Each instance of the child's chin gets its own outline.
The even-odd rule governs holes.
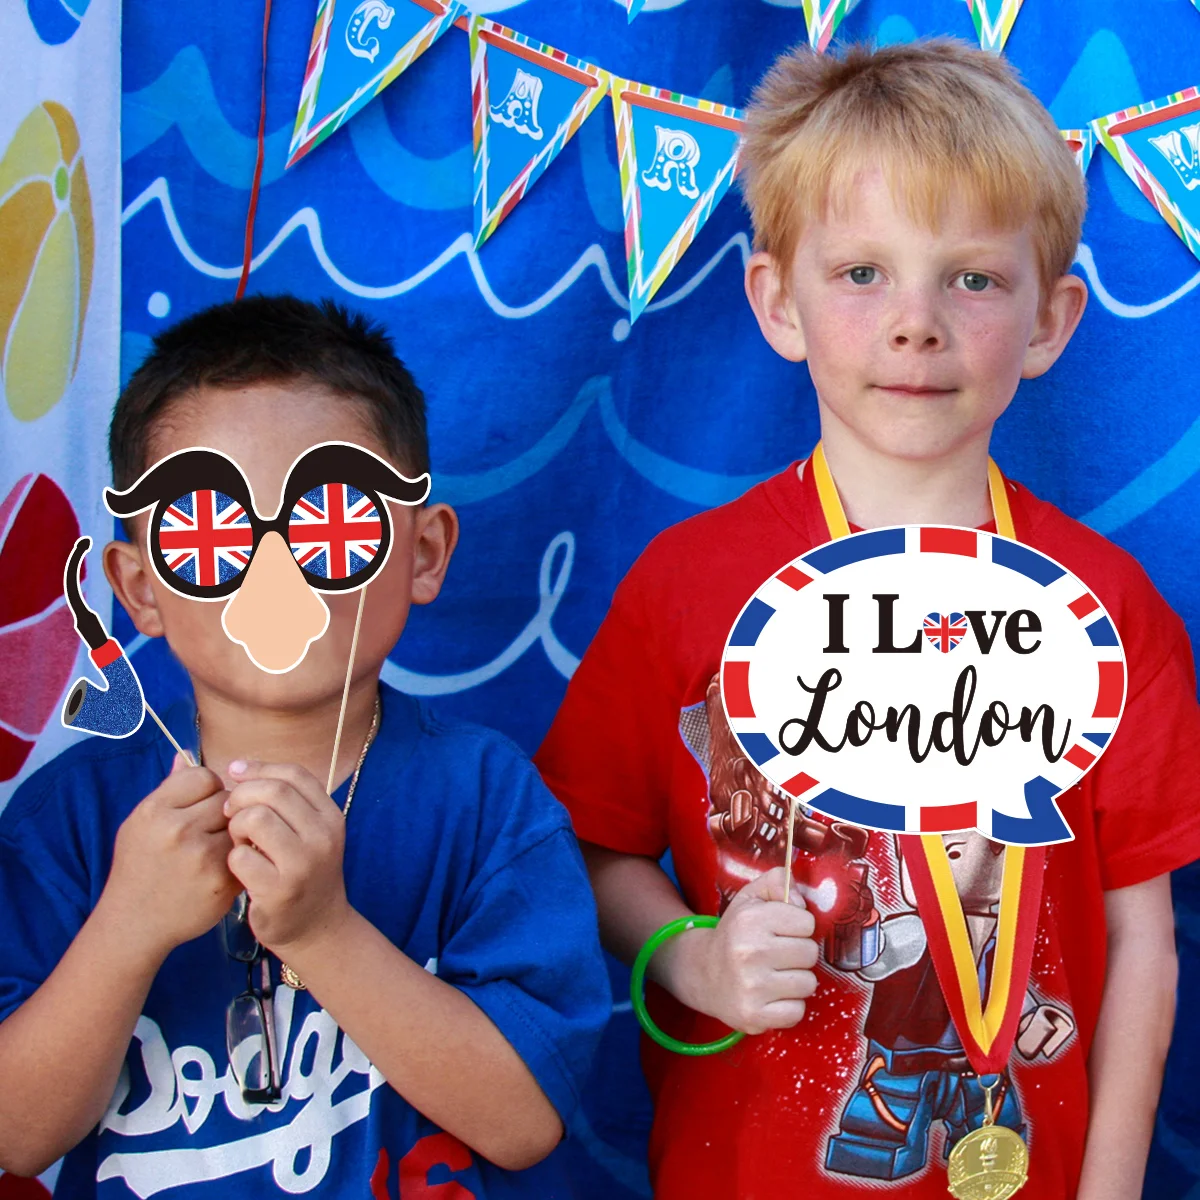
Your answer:
[[[226,701],[250,710],[304,711],[339,699],[344,682],[345,662],[324,661],[326,656],[314,653],[312,648],[294,668],[284,672],[272,672],[261,669],[249,657],[241,647],[236,647],[240,661],[228,664],[228,669],[217,674],[200,666],[191,672],[194,682],[222,696]]]

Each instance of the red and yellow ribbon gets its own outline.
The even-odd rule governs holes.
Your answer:
[[[981,990],[979,968],[941,834],[903,834],[898,839],[908,867],[931,956],[953,1022],[972,1067],[980,1075],[1002,1072],[1011,1052],[1024,1003],[1040,909],[1046,847],[1006,846],[997,927],[986,1005]],[[809,461],[831,539],[848,536],[851,530],[819,442]],[[1003,477],[993,460],[988,461],[988,481],[997,533],[1015,541],[1016,535]]]

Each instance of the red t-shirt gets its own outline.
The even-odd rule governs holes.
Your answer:
[[[797,877],[835,863],[856,876],[859,900],[823,930],[817,989],[799,1026],[746,1039],[723,1055],[687,1059],[644,1041],[644,1063],[657,1108],[649,1158],[659,1200],[755,1200],[799,1193],[817,1200],[877,1189],[906,1199],[945,1200],[945,1150],[983,1103],[946,1012],[907,880],[892,838],[806,815],[797,831]],[[782,862],[786,804],[753,769],[727,731],[715,682],[724,641],[740,609],[764,579],[829,537],[810,472],[801,479],[794,465],[728,504],[685,521],[657,536],[623,580],[536,759],[547,784],[571,812],[579,838],[619,851],[658,858],[669,848],[685,899],[698,912],[718,913],[747,879]],[[1057,801],[1076,838],[1050,849],[1030,987],[1005,1089],[1001,1123],[1024,1129],[1031,1155],[1028,1200],[1062,1200],[1075,1195],[1088,1119],[1087,1059],[1105,983],[1104,891],[1146,881],[1200,857],[1200,775],[1186,766],[1200,738],[1192,658],[1185,630],[1132,557],[1017,484],[1007,484],[1017,536],[1077,574],[1106,606],[1122,637],[1129,669],[1127,704],[1117,733],[1098,766]],[[652,988],[651,1011],[666,1030],[690,1042],[720,1037],[723,1028]],[[989,887],[993,844],[972,833],[958,849]],[[990,964],[989,918],[974,920],[981,972]]]

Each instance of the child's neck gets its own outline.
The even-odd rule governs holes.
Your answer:
[[[946,524],[973,528],[987,523],[993,516],[988,483],[988,449],[986,439],[977,446],[957,448],[953,456],[935,460],[906,460],[881,455],[850,436],[827,430],[822,437],[823,450],[849,523],[863,529],[906,524]]]
[[[195,689],[204,764],[229,783],[228,764],[236,759],[303,765],[324,787],[328,776],[341,699],[340,692],[330,699],[303,711],[258,708],[250,709],[196,683]],[[333,791],[354,771],[373,720],[378,687],[377,678],[370,676],[351,684],[343,727]]]

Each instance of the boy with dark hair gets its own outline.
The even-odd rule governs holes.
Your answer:
[[[1069,272],[1085,208],[1084,183],[1051,118],[1001,58],[946,39],[821,57],[803,48],[778,60],[749,107],[742,165],[758,250],[747,263],[746,291],[765,338],[787,360],[807,362],[817,396],[828,485],[814,454],[723,507],[687,520],[655,538],[621,584],[537,758],[545,780],[570,810],[588,862],[606,945],[627,960],[663,925],[693,913],[722,914],[716,927],[691,927],[654,954],[658,1023],[685,1042],[712,1041],[726,1025],[757,1035],[718,1057],[678,1057],[647,1043],[644,1062],[657,1106],[650,1155],[656,1195],[664,1200],[877,1194],[916,1199],[946,1196],[948,1154],[974,1134],[981,1177],[956,1195],[1011,1196],[1014,1180],[995,1180],[999,1140],[976,1133],[989,1120],[1028,1142],[1030,1200],[1126,1200],[1139,1194],[1173,1014],[1176,965],[1168,872],[1200,856],[1200,782],[1180,766],[1200,737],[1191,655],[1183,627],[1130,556],[1012,482],[997,483],[996,521],[1010,513],[1016,536],[1083,578],[1119,627],[1129,669],[1124,718],[1098,766],[1057,800],[1075,839],[1048,849],[1032,976],[1007,1064],[985,1092],[931,963],[930,914],[915,910],[906,860],[888,837],[797,809],[794,860],[784,863],[788,805],[730,735],[716,673],[736,616],[766,578],[840,530],[921,523],[991,528],[988,448],[992,429],[1023,379],[1045,374],[1064,350],[1085,308],[1086,285]],[[982,989],[995,963],[1002,860],[979,832],[941,837]],[[821,935],[790,876],[798,860],[839,869],[838,906]],[[669,847],[680,889],[657,864]]]
[[[425,471],[427,456],[423,396],[378,328],[334,306],[264,296],[202,312],[165,333],[119,399],[112,425],[115,512],[126,513],[132,541],[108,543],[102,557],[113,590],[142,634],[165,637],[192,679],[196,709],[166,718],[201,765],[174,758],[150,722],[126,740],[87,739],[25,782],[0,818],[0,1165],[33,1175],[65,1153],[57,1196],[256,1196],[274,1188],[323,1195],[564,1196],[558,1159],[539,1164],[561,1139],[611,1002],[586,877],[565,816],[519,751],[495,732],[445,719],[379,682],[381,665],[405,626],[410,606],[436,598],[457,538],[457,517],[447,505],[378,505],[391,550],[359,596],[318,587],[266,515],[294,502],[288,470],[326,442],[349,444],[342,459],[384,479]],[[130,496],[161,478],[162,460],[199,446],[218,453],[188,461],[221,463],[254,514],[254,548],[219,563],[228,605],[196,601],[202,582],[165,558]],[[353,634],[357,635],[339,751],[334,740]],[[254,665],[276,654],[299,665],[269,673]],[[323,629],[292,617],[321,610]]]

